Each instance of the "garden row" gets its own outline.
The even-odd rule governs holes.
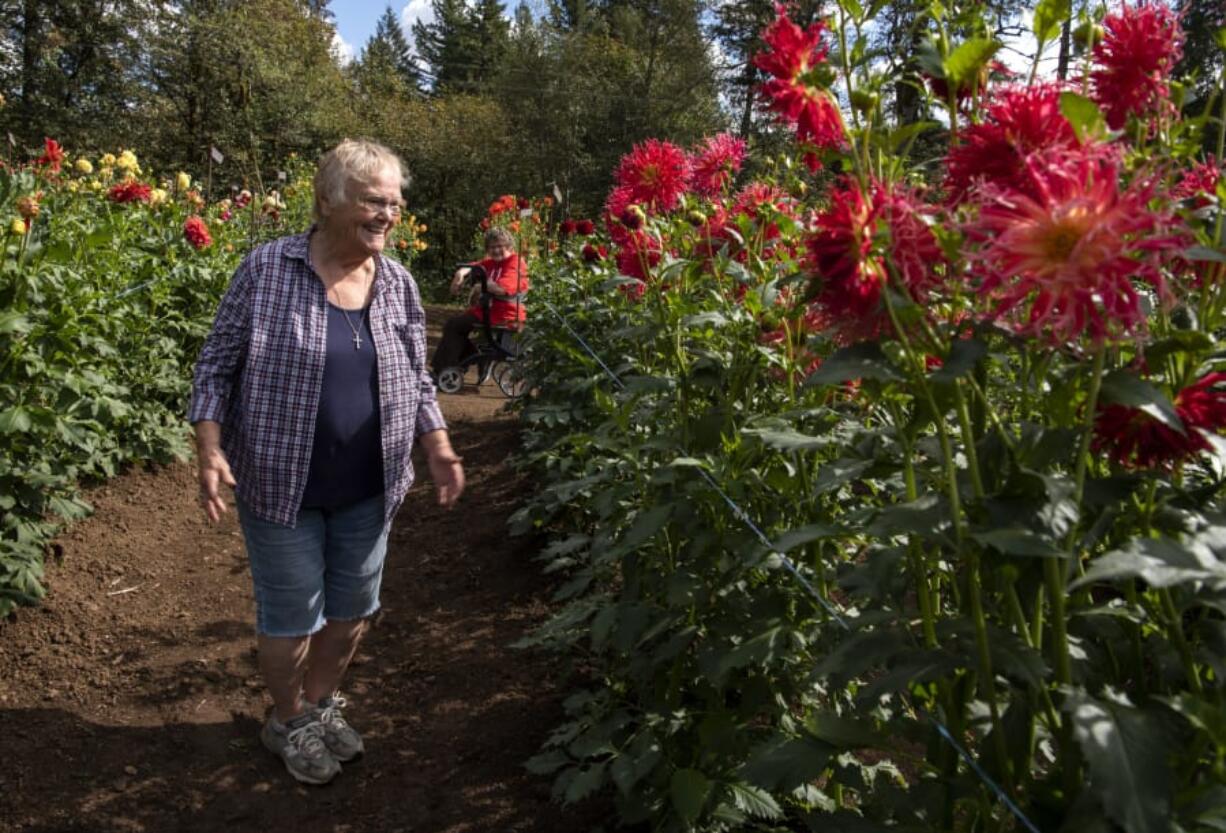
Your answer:
[[[1210,831],[1226,826],[1226,529],[1222,505],[1226,380],[1217,336],[1225,325],[1220,169],[1200,148],[1222,142],[1222,120],[1182,111],[1171,70],[1179,57],[1179,21],[1161,5],[1116,8],[1104,17],[1074,22],[1089,38],[1072,85],[1016,80],[994,65],[986,20],[935,5],[930,23],[929,106],[944,109],[944,122],[921,127],[949,140],[939,163],[906,168],[897,154],[918,132],[885,123],[877,94],[895,82],[857,46],[872,12],[845,0],[830,21],[801,29],[783,15],[763,34],[766,104],[796,131],[799,159],[754,160],[762,177],[744,183],[745,144],[723,135],[687,152],[666,142],[645,141],[622,160],[598,236],[579,234],[536,270],[526,370],[535,391],[524,407],[525,460],[544,486],[512,520],[516,532],[548,536],[540,558],[560,583],[561,610],[530,642],[571,655],[592,684],[567,700],[568,717],[528,766],[555,775],[557,796],[569,802],[608,789],[626,821],[651,821],[654,830]],[[1049,40],[1064,19],[1058,4],[1040,4],[1038,41]],[[831,86],[856,106],[841,112]]]
[[[306,228],[310,220],[310,171],[291,159],[282,190],[258,194],[236,189],[224,199],[206,202],[204,185],[182,172],[163,181],[142,170],[134,152],[72,158],[50,139],[40,156],[27,164],[0,170],[0,563],[0,617],[42,596],[43,558],[50,539],[61,522],[83,516],[90,510],[79,494],[80,484],[113,475],[128,463],[187,457],[190,451],[185,416],[193,364],[222,292],[242,256],[260,241]],[[400,228],[397,252],[407,260],[421,245],[407,223]]]

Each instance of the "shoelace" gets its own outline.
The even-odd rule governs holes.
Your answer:
[[[344,719],[341,713],[341,709],[347,705],[347,701],[342,697],[334,696],[329,703],[320,713],[320,722],[326,726],[330,726],[340,729],[347,728],[347,723]]]
[[[292,730],[288,733],[287,738],[289,742],[304,755],[308,757],[319,757],[323,752],[325,748],[322,740],[323,728],[321,724],[316,721]]]

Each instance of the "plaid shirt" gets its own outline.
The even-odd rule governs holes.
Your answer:
[[[244,259],[225,293],[195,369],[189,421],[214,420],[222,425],[222,446],[236,480],[238,496],[262,519],[294,527],[307,480],[325,364],[327,318],[325,289],[309,261],[309,232],[261,245]],[[426,366],[425,315],[414,280],[402,265],[378,255],[369,318],[376,353],[384,470],[385,522],[390,522],[414,479],[410,454],[415,436],[446,428]]]

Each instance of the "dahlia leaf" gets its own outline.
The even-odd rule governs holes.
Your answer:
[[[1148,382],[1124,370],[1118,370],[1110,373],[1103,379],[1100,396],[1104,404],[1114,404],[1138,409],[1164,425],[1182,435],[1186,434],[1185,428],[1169,398],[1157,388]]]
[[[1070,584],[1071,591],[1095,582],[1140,578],[1153,588],[1165,588],[1193,582],[1211,582],[1220,583],[1226,580],[1226,571],[1216,564],[1208,564],[1197,557],[1196,553],[1172,539],[1136,539],[1121,549],[1110,552],[1093,560],[1085,575]]]
[[[944,61],[944,74],[946,79],[952,82],[955,88],[965,87],[969,88],[1001,46],[1000,42],[987,38],[972,38],[959,45]]]
[[[1205,261],[1222,263],[1226,263],[1226,253],[1220,250],[1202,246],[1194,246],[1184,250],[1184,257],[1189,260],[1194,261]]]
[[[1075,738],[1084,755],[1090,771],[1089,787],[1099,798],[1107,815],[1129,833],[1163,833],[1170,829],[1170,779],[1172,771],[1167,760],[1170,749],[1168,732],[1163,731],[1163,721],[1153,719],[1157,716],[1124,703],[1090,697],[1081,690],[1069,693],[1064,706],[1071,716]]]
[[[1060,27],[1071,15],[1071,0],[1040,0],[1035,9],[1033,20],[1033,29],[1037,40],[1040,46],[1053,40],[1057,35]]]
[[[935,381],[945,383],[951,383],[973,371],[980,362],[987,354],[987,345],[978,339],[957,339],[952,345],[948,356],[941,367],[931,374],[931,378]]]
[[[806,386],[837,384],[857,379],[875,379],[881,381],[897,381],[904,377],[892,366],[879,345],[875,342],[862,342],[857,344],[838,350],[804,381]]]
[[[688,823],[692,823],[699,817],[712,789],[712,783],[699,771],[692,769],[682,769],[673,773],[670,784],[670,792],[673,806],[680,817]]]
[[[978,533],[974,533],[970,536],[981,544],[1008,555],[1028,557],[1053,558],[1067,558],[1068,554],[1058,549],[1055,545],[1026,528],[1003,528]]]
[[[751,816],[764,819],[776,819],[782,817],[782,809],[773,797],[767,792],[760,788],[741,783],[730,783],[728,788],[732,795],[737,808]]]
[[[826,524],[811,524],[793,530],[789,530],[772,543],[773,552],[784,553],[813,541],[837,537],[846,533],[842,530]]]
[[[1106,122],[1102,112],[1094,101],[1077,93],[1067,91],[1060,94],[1060,107],[1061,111],[1072,127],[1079,141],[1084,142],[1091,138],[1102,136],[1106,131]]]

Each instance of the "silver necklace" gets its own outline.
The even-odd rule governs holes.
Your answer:
[[[357,327],[355,327],[349,315],[349,311],[339,304],[340,298],[339,293],[337,293],[337,308],[342,312],[347,323],[352,333],[352,340],[355,350],[360,350],[362,345],[361,332],[361,328],[365,322],[365,318],[369,310],[369,303],[364,307],[359,318],[359,322]]]

